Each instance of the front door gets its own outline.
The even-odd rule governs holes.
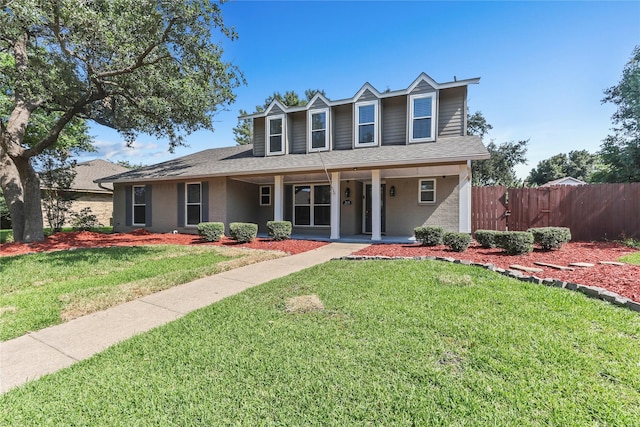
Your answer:
[[[363,217],[363,233],[367,234],[371,234],[372,230],[372,184],[365,184],[365,199]],[[386,185],[382,183],[380,189],[381,210],[380,214],[381,222],[381,232],[385,233],[386,224],[385,216],[385,203]]]

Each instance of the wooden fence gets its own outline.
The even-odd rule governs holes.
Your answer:
[[[570,228],[573,240],[590,241],[595,240],[618,239],[622,236],[640,238],[640,183],[625,183],[623,184],[597,184],[577,186],[557,186],[534,188],[523,188],[507,189],[503,187],[473,187],[472,192],[472,229],[515,230],[525,230],[532,227],[561,226]]]

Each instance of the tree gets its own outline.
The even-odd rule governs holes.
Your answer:
[[[236,34],[224,25],[219,5],[206,0],[192,0],[183,2],[123,0],[87,2],[83,1],[24,0],[17,2],[2,2],[0,20],[0,91],[11,103],[0,117],[0,185],[12,216],[15,241],[38,241],[44,238],[41,210],[40,183],[32,163],[34,157],[55,146],[62,132],[76,119],[87,119],[118,130],[130,146],[139,132],[169,139],[169,151],[183,143],[184,135],[199,129],[213,130],[212,117],[220,106],[226,106],[235,99],[233,90],[245,80],[235,66],[222,61],[222,47],[214,42],[213,28],[234,41]],[[53,119],[44,136],[30,146],[25,143],[25,133],[38,113],[49,114]]]
[[[305,99],[301,98],[295,91],[286,91],[284,95],[278,92],[275,92],[266,98],[263,104],[256,106],[255,111],[258,112],[264,112],[275,99],[287,107],[300,106],[305,106],[318,92],[325,96],[325,90],[315,89],[307,89],[305,92]],[[252,144],[253,132],[252,120],[239,118],[236,127],[233,128],[234,138],[238,145]],[[242,109],[238,112],[240,116],[247,115],[247,111]]]
[[[592,176],[597,160],[597,156],[589,153],[587,150],[575,150],[569,152],[568,155],[562,153],[541,161],[538,164],[530,173],[526,180],[532,184],[541,185],[547,182],[564,177],[573,177],[587,182],[591,182]]]
[[[520,185],[521,180],[516,177],[515,166],[526,163],[527,159],[526,157],[528,140],[524,140],[516,142],[511,141],[497,145],[493,140],[486,145],[486,147],[490,154],[490,158],[486,160],[472,161],[472,185],[476,186],[497,185],[501,185],[512,187]],[[478,111],[468,117],[467,124],[467,134],[480,136],[482,139],[493,127],[486,120],[480,111]]]
[[[49,149],[39,156],[36,168],[38,169],[42,189],[42,203],[47,222],[52,232],[56,232],[61,231],[64,224],[71,209],[73,198],[70,192],[71,187],[77,173],[75,169],[77,162],[71,158],[70,152],[66,150],[54,149]]]
[[[624,67],[622,77],[618,84],[605,90],[605,96],[602,102],[615,104],[618,108],[612,117],[614,134],[607,136],[603,142],[599,153],[604,167],[598,171],[597,178],[605,182],[640,182],[640,46],[636,46],[628,63]]]

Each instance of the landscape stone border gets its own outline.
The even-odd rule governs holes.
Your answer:
[[[541,278],[534,275],[527,275],[520,271],[513,269],[502,269],[490,263],[484,264],[462,259],[462,260],[449,257],[431,256],[425,256],[403,257],[349,255],[333,259],[340,260],[428,260],[443,261],[458,264],[480,267],[521,281],[566,289],[580,292],[591,298],[599,299],[613,304],[617,306],[624,307],[636,312],[640,312],[640,303],[603,288],[564,281],[558,279],[548,278]]]

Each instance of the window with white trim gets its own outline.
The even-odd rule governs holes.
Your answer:
[[[193,226],[201,223],[202,213],[202,204],[201,183],[186,183],[186,226]]]
[[[419,94],[410,96],[409,129],[409,142],[418,142],[433,141],[435,133],[434,107],[435,101],[435,94]]]
[[[418,192],[419,196],[418,201],[421,204],[435,204],[436,200],[436,183],[435,179],[420,179]]]
[[[355,126],[355,147],[368,146],[373,146],[378,145],[378,101],[364,101],[355,104],[355,118],[354,122]]]
[[[146,221],[146,188],[143,184],[142,186],[132,186],[132,197],[133,201],[132,205],[133,213],[133,225],[145,225]]]
[[[278,115],[276,116],[267,117],[266,124],[266,134],[267,155],[285,154],[285,115]]]
[[[331,190],[330,185],[294,185],[294,225],[299,226],[329,226],[331,213]]]
[[[329,108],[321,109],[309,110],[308,114],[309,132],[308,136],[309,146],[309,152],[318,151],[324,151],[329,149]]]
[[[259,187],[260,197],[260,206],[270,206],[271,204],[271,186],[261,186]]]

